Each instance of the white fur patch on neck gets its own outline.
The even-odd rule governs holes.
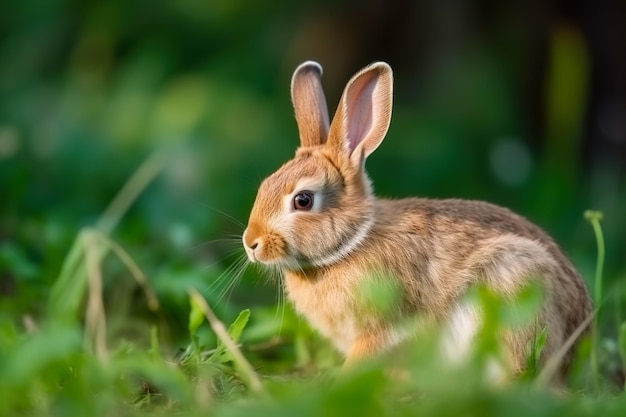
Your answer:
[[[335,252],[327,256],[321,257],[311,261],[312,264],[317,267],[324,267],[336,263],[340,261],[352,252],[365,241],[374,223],[374,219],[369,219],[364,223],[363,223],[360,229],[340,246]]]

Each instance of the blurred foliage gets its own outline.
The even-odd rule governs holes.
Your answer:
[[[253,2],[219,0],[145,1],[6,0],[0,4],[0,390],[3,394],[2,416],[23,411],[66,415],[84,406],[83,415],[132,414],[155,406],[148,379],[166,393],[170,402],[212,408],[214,399],[203,399],[200,373],[223,376],[210,384],[222,396],[242,391],[238,378],[218,367],[200,368],[193,379],[170,365],[178,350],[188,345],[188,289],[197,288],[224,321],[233,322],[243,308],[253,311],[241,340],[252,363],[265,375],[289,375],[289,383],[269,382],[267,390],[280,392],[258,412],[270,415],[343,415],[342,403],[356,414],[415,413],[414,399],[389,403],[387,391],[398,386],[374,366],[328,388],[324,382],[305,382],[300,379],[333,368],[339,362],[335,352],[294,316],[276,282],[252,267],[242,273],[240,236],[260,181],[292,155],[298,140],[289,99],[289,81],[292,69],[304,59],[319,59],[323,66],[331,112],[347,78],[361,66],[378,59],[387,59],[396,71],[394,119],[386,141],[367,163],[378,195],[396,197],[415,195],[484,199],[513,208],[540,224],[560,242],[593,289],[596,241],[581,213],[589,207],[603,211],[606,252],[600,358],[606,378],[623,382],[623,320],[626,230],[626,187],[614,164],[583,165],[585,125],[596,53],[579,24],[554,21],[537,51],[523,42],[526,29],[518,24],[498,24],[488,32],[477,17],[481,5],[441,8],[418,1],[409,11],[433,23],[422,28],[409,27],[399,5],[408,2],[301,1],[269,0]],[[96,225],[115,195],[142,164],[156,154],[163,158],[157,177],[134,198],[107,239],[120,246],[144,273],[161,304],[154,312],[119,252],[107,255],[101,239],[96,259],[101,267],[108,342],[115,348],[107,362],[87,349],[82,321],[51,322],[48,299],[74,249],[80,252],[85,229]],[[609,415],[626,406],[623,395],[606,402],[587,397],[564,399],[533,391],[494,392],[468,386],[418,402],[421,413],[499,415],[516,410],[538,414]],[[547,59],[533,116],[546,121],[542,139],[536,137],[522,104],[528,69],[525,60],[544,52]],[[388,44],[384,34],[365,34],[377,15],[413,35],[434,30],[416,46],[408,35],[407,47]],[[87,277],[81,256],[66,278],[77,310],[83,311],[85,290],[72,280]],[[498,22],[514,22],[516,7],[495,6],[489,14]],[[217,337],[204,325],[193,334],[198,346],[214,346]],[[246,415],[258,405],[244,403],[233,409],[220,405],[220,415]],[[137,395],[136,385],[144,386],[140,407],[121,401]],[[71,302],[65,289],[57,294],[59,306]]]

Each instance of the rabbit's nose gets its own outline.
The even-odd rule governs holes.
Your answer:
[[[255,252],[255,251],[259,246],[259,239],[257,239],[250,243],[244,243],[244,246],[249,259],[252,262],[257,262],[257,258]]]
[[[247,228],[243,235],[244,248],[248,257],[251,262],[256,262],[257,260],[255,254],[255,250],[259,247],[260,239],[258,238],[252,240]]]

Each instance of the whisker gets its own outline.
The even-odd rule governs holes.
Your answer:
[[[223,284],[224,280],[229,278],[232,273],[237,270],[238,265],[242,262],[242,254],[237,259],[228,266],[215,280],[207,289],[207,291],[212,291],[216,290]]]
[[[236,255],[241,256],[246,253],[245,252],[240,239],[222,238],[198,244],[183,251],[183,254],[190,255],[190,254],[202,256],[203,255],[209,255],[209,261],[205,263],[204,267],[207,269],[216,265]],[[210,245],[219,245],[223,250],[211,250],[211,252],[203,253],[205,252],[198,252],[203,248]]]
[[[236,286],[238,285],[244,273],[247,268],[249,261],[244,258],[240,258],[237,265],[234,269],[234,273],[225,288],[224,287],[218,296],[218,301],[225,300],[225,304],[228,306],[230,303],[230,298],[232,295]]]
[[[245,228],[245,224],[234,217],[220,210],[210,206],[206,205],[205,205],[207,208],[223,216],[228,219],[233,223],[238,226]]]
[[[237,260],[244,255],[244,249],[239,247],[235,247],[225,252],[225,253],[209,262],[204,262],[203,268],[205,271],[230,258],[237,256]],[[218,276],[209,286],[206,290],[213,290],[218,287],[220,284],[226,277],[233,265],[231,261],[228,267],[221,273]]]
[[[226,290],[225,294],[227,294],[226,303],[228,304],[236,286],[238,285],[249,263],[248,258],[241,258],[238,266],[233,278],[229,284],[228,288]]]
[[[217,247],[224,246],[241,246],[241,240],[237,240],[230,238],[219,238],[221,239],[216,239],[196,244],[184,250],[185,253],[189,253],[214,245]]]
[[[221,285],[224,279],[228,279],[226,284],[219,292],[217,296],[217,301],[221,301],[226,295],[230,295],[243,274],[247,266],[248,259],[242,254],[222,273],[219,279]],[[219,287],[215,287],[216,290]]]
[[[234,234],[230,233],[226,235],[225,236],[233,238],[239,240],[241,243],[242,239],[242,234]]]
[[[274,316],[274,320],[279,320],[279,334],[282,333],[282,329],[284,322],[286,300],[286,296],[285,289],[283,283],[282,271],[279,267],[275,265],[271,265],[266,271],[266,282],[270,283],[277,286],[277,307]]]
[[[244,249],[240,246],[236,246],[228,250],[225,254],[223,258],[226,258],[231,257],[235,255],[239,255],[236,257],[246,257],[247,259],[247,256]]]
[[[231,275],[234,270],[234,266],[231,264],[221,273],[218,276],[214,281],[207,286],[203,292],[206,295],[211,294],[217,292],[221,293],[221,289],[229,280]]]
[[[285,287],[283,283],[282,279],[278,279],[278,304],[276,314],[280,314],[280,320],[278,328],[278,335],[280,336],[283,331],[283,326],[285,323],[285,307],[287,303],[287,294],[285,294]]]

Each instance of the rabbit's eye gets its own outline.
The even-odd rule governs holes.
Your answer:
[[[304,191],[294,195],[293,206],[295,210],[310,210],[313,206],[314,197],[313,199],[313,193],[309,191]]]

